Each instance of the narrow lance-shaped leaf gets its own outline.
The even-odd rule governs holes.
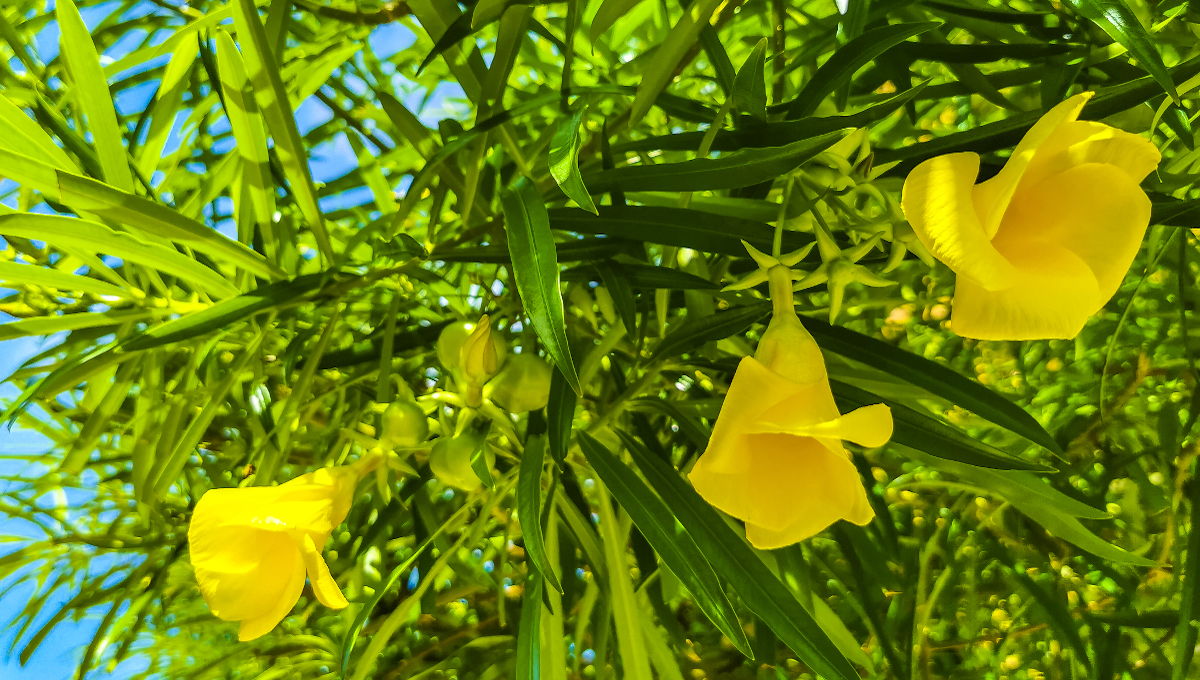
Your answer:
[[[545,206],[533,183],[522,176],[513,188],[505,190],[502,195],[502,202],[514,277],[526,312],[549,357],[562,372],[568,383],[577,394],[581,393],[578,376],[567,341],[563,302],[560,289],[560,275],[554,243]]]
[[[241,42],[242,52],[249,78],[254,87],[254,94],[274,142],[275,152],[290,183],[290,189],[308,226],[313,231],[319,250],[331,263],[334,257],[308,166],[304,143],[300,137],[280,73],[253,0],[236,0],[234,8],[235,25]]]
[[[767,41],[764,37],[756,45],[738,72],[734,80],[733,97],[734,105],[737,111],[747,114],[757,120],[766,121],[766,91],[765,68],[765,52]]]
[[[176,115],[182,104],[182,97],[188,86],[188,80],[186,76],[190,73],[198,54],[198,36],[194,33],[189,33],[176,47],[164,73],[157,95],[150,109],[151,121],[145,142],[140,147],[136,161],[137,168],[143,177],[151,177],[162,159],[165,146],[176,119]]]
[[[693,595],[696,604],[741,653],[750,658],[754,658],[746,635],[716,575],[704,554],[693,538],[675,519],[667,505],[628,467],[622,463],[601,443],[586,433],[581,433],[580,442],[583,452],[608,489],[630,516],[634,523],[674,575],[678,577]]]
[[[652,488],[658,492],[675,516],[696,541],[716,571],[738,592],[748,609],[774,630],[780,641],[790,648],[818,674],[831,680],[857,680],[858,674],[808,612],[753,551],[670,465],[638,447],[630,447],[630,453]]]
[[[1173,81],[1151,37],[1124,0],[1065,0],[1065,4],[1084,17],[1096,24],[1127,50],[1148,73],[1155,79],[1177,104],[1181,103]]]
[[[676,70],[685,54],[697,41],[702,28],[709,24],[710,18],[717,8],[722,4],[723,0],[695,0],[686,7],[676,25],[672,27],[665,40],[656,47],[655,57],[643,75],[636,95],[630,109],[629,122],[630,127],[640,122],[673,78]]]
[[[660,359],[677,355],[699,347],[708,342],[719,340],[743,333],[755,323],[765,318],[771,311],[770,303],[752,303],[746,305],[723,311],[698,319],[685,319],[677,325],[673,325],[671,329],[655,348],[652,359]]]
[[[526,580],[524,593],[521,599],[522,607],[517,636],[517,646],[515,676],[516,680],[541,680],[541,645],[540,624],[542,616],[542,580],[532,576]]]
[[[812,115],[826,97],[850,79],[856,71],[888,50],[909,38],[937,27],[937,22],[886,25],[866,32],[842,46],[822,65],[791,102],[786,105],[786,118],[793,119]]]
[[[82,111],[86,115],[88,127],[93,137],[105,181],[121,190],[129,192],[133,191],[133,178],[114,106],[91,34],[72,0],[58,0],[56,10],[60,31],[60,51],[66,62],[73,81],[73,91]]]
[[[541,525],[542,491],[541,481],[546,441],[544,436],[535,436],[527,443],[520,464],[517,492],[518,515],[522,531],[526,551],[537,570],[557,592],[564,592],[558,578],[550,564]]]
[[[0,144],[8,147],[16,152],[63,170],[77,173],[81,171],[61,148],[56,145],[53,140],[41,126],[7,97],[0,95]]]
[[[549,152],[549,166],[551,174],[565,194],[583,209],[598,215],[598,211],[584,183],[579,168],[578,159],[581,143],[578,131],[587,109],[581,108],[568,120],[562,120],[551,142]]]

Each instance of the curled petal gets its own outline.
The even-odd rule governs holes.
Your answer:
[[[932,158],[918,165],[910,174],[903,187],[902,204],[905,215],[921,243],[936,257],[958,274],[960,280],[969,279],[976,285],[989,290],[1004,289],[1014,283],[1016,269],[993,247],[977,213],[972,191],[979,167],[979,155],[972,153],[955,153]]]
[[[1085,92],[1065,100],[1051,109],[1026,133],[999,173],[976,187],[973,192],[974,202],[988,238],[993,237],[999,228],[1004,214],[1026,171],[1036,155],[1040,153],[1041,146],[1056,135],[1061,127],[1075,121],[1084,106],[1095,93]]]
[[[865,447],[872,448],[882,446],[891,438],[893,430],[893,422],[889,406],[882,404],[876,404],[857,409],[830,421],[805,424],[783,424],[761,421],[747,428],[747,434],[770,433],[783,433],[801,436],[850,441]]]
[[[341,609],[346,607],[348,603],[330,572],[325,561],[310,535],[305,534],[301,540],[300,552],[310,582],[317,598],[320,603],[332,609]]]

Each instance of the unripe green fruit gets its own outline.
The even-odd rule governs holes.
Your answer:
[[[478,490],[482,482],[472,467],[471,458],[480,447],[484,447],[485,461],[489,469],[494,465],[495,455],[485,442],[485,437],[477,434],[465,434],[455,437],[440,437],[434,442],[429,458],[429,466],[435,477],[446,485],[466,491]]]
[[[485,392],[491,400],[512,413],[521,413],[542,408],[548,403],[552,372],[550,366],[540,358],[529,354],[518,354],[511,357],[499,374],[489,383]]]
[[[386,448],[407,447],[416,446],[427,439],[429,431],[427,417],[419,405],[414,401],[405,401],[401,400],[390,403],[382,415],[382,430],[380,441]]]

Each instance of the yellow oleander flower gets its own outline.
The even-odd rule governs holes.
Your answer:
[[[202,595],[215,616],[226,621],[240,621],[239,640],[252,640],[269,632],[287,615],[298,600],[307,577],[319,602],[337,610],[348,605],[321,554],[332,531],[343,522],[353,502],[354,489],[363,475],[380,463],[377,456],[346,466],[325,468],[306,474],[278,486],[212,489],[203,495],[195,507],[188,534],[192,564]]]
[[[1139,249],[1150,219],[1150,201],[1138,184],[1160,163],[1160,153],[1150,141],[1101,123],[1076,120],[1091,95],[1089,91],[1056,105],[1027,132],[998,175],[975,186],[980,160],[976,153],[952,153],[924,161],[910,173],[903,188],[902,207],[921,244],[957,274],[951,329],[962,337],[1002,340],[1073,338],[1082,329],[1088,317],[1100,310],[1116,292]]]
[[[746,522],[747,539],[758,549],[779,548],[813,536],[840,518],[865,526],[874,516],[858,473],[841,441],[846,440],[870,447],[882,446],[892,435],[891,409],[881,404],[862,407],[842,416],[834,402],[822,354],[814,339],[804,328],[793,307],[790,271],[780,264],[769,271],[774,314],[754,356],[742,358],[726,396],[707,448],[688,476],[704,499],[723,511]]]

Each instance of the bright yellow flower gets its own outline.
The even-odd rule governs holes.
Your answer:
[[[927,159],[910,173],[903,188],[902,208],[921,242],[957,275],[952,321],[954,332],[963,337],[1003,340],[1072,338],[1082,329],[1088,317],[1100,310],[1116,292],[1139,249],[1150,219],[1150,201],[1138,183],[1157,166],[1161,155],[1150,141],[1101,123],[1076,120],[1091,94],[1080,94],[1054,107],[1028,131],[997,176],[976,185],[980,156],[966,151]]]
[[[259,487],[212,489],[203,495],[195,507],[188,534],[192,562],[202,595],[215,616],[226,621],[240,621],[239,640],[252,640],[269,632],[287,615],[298,600],[307,577],[319,602],[335,610],[348,606],[321,553],[333,529],[343,522],[352,504],[355,487],[363,475],[380,463],[376,456],[348,466],[321,469],[274,487]]]
[[[865,526],[874,516],[857,470],[841,442],[847,440],[869,447],[882,446],[892,435],[892,419],[887,405],[871,405],[842,415],[835,404],[822,354],[812,336],[804,329],[793,307],[790,272],[782,265],[769,270],[774,314],[754,357],[742,358],[727,394],[708,446],[688,476],[694,486],[709,503],[746,523],[747,538],[756,548],[767,549],[782,547],[811,537],[840,518]]]

